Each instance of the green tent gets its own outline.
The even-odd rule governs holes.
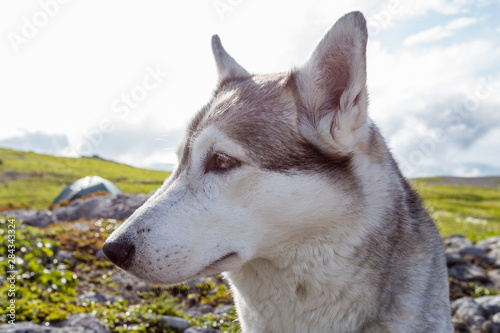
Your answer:
[[[105,191],[111,194],[118,194],[123,193],[118,187],[108,180],[97,176],[88,176],[83,178],[82,178],[69,185],[54,199],[53,203],[56,204],[63,200],[67,200],[70,201],[83,196],[89,194],[100,191]]]

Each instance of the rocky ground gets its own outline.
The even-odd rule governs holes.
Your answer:
[[[444,237],[443,242],[445,250],[450,281],[450,295],[452,316],[455,332],[500,332],[500,295],[496,295],[500,289],[500,237],[495,237],[480,241],[475,244],[463,236],[455,235]]]
[[[500,237],[495,237],[475,243],[460,235],[451,235],[443,237],[450,282],[450,296],[452,321],[456,332],[500,332],[500,291],[500,255]],[[99,216],[122,220],[128,216],[148,198],[144,195],[119,195],[90,198],[84,201],[78,200],[65,207],[61,207],[52,212],[45,211],[21,210],[2,214],[13,215],[20,219],[25,219],[25,223],[42,227],[64,220],[73,221],[83,218],[92,219]],[[203,328],[199,326],[189,327],[189,317],[196,317],[202,314],[222,315],[234,310],[231,301],[214,306],[198,302],[195,294],[197,289],[193,288],[183,299],[183,310],[186,317],[161,316],[161,320],[174,332],[192,333],[196,332],[215,333],[221,331],[208,327]],[[34,332],[109,332],[109,328],[92,314],[76,314],[56,325],[46,326],[29,323],[18,323],[14,326],[10,325],[0,326],[0,332]],[[119,297],[131,300],[137,291],[151,291],[151,287],[135,279],[122,272],[118,271],[110,278],[120,286]],[[79,288],[78,302],[112,302],[119,296],[93,291],[89,288]],[[72,252],[61,250],[55,255],[61,260],[75,260]],[[74,223],[74,228],[85,228],[84,224]],[[89,274],[104,274],[101,270]],[[187,282],[193,286],[199,281]],[[95,255],[102,257],[102,250]],[[217,284],[224,284],[222,280],[218,279]]]
[[[60,221],[75,221],[81,219],[92,219],[107,218],[119,220],[123,220],[127,218],[150,197],[145,194],[120,194],[118,195],[108,195],[93,197],[83,200],[75,200],[71,202],[69,206],[56,208],[52,211],[48,210],[22,209],[1,212],[5,216],[11,216],[18,220],[23,220],[26,225],[41,227],[45,227],[52,223],[56,223]]]

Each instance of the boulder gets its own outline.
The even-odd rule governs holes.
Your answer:
[[[170,328],[178,330],[184,330],[188,328],[190,323],[186,320],[182,318],[171,316],[160,315],[161,321],[165,324]]]
[[[199,326],[192,326],[194,327],[189,327],[189,328],[183,331],[183,333],[219,333],[220,331],[220,330],[209,327],[205,328],[203,328]]]
[[[51,211],[47,210],[22,209],[21,209],[18,210],[6,211],[1,212],[1,215],[7,217],[11,216],[18,221],[22,220],[24,224],[32,226],[41,227],[45,227],[50,224],[57,222],[57,218]]]
[[[65,332],[74,332],[97,333],[109,333],[107,326],[100,321],[95,316],[87,314],[75,314],[69,318],[57,324],[58,327],[62,327]]]
[[[83,302],[88,301],[86,302],[104,303],[108,301],[113,302],[115,301],[117,297],[113,295],[106,294],[102,294],[94,291],[90,291],[77,297],[79,302]]]
[[[79,199],[71,202],[70,206],[64,207],[59,207],[53,211],[47,210],[22,209],[2,212],[1,215],[14,217],[18,221],[23,220],[26,225],[41,227],[45,227],[50,224],[60,221],[75,221],[81,219],[90,219],[107,218],[119,220],[125,220],[150,197],[145,194],[119,194],[117,195],[111,195],[92,197],[85,200]]]
[[[448,272],[449,276],[458,280],[463,281],[470,282],[474,282],[478,284],[485,285],[487,286],[492,284],[487,275],[483,271],[480,267],[474,265],[464,264],[459,264],[448,268]]]
[[[454,322],[459,322],[464,323],[467,325],[475,326],[479,327],[485,320],[486,313],[483,307],[470,297],[465,297],[454,301],[451,304],[451,309]]]
[[[147,200],[149,196],[145,194],[138,194],[134,195],[126,194],[119,194],[117,195],[110,195],[94,197],[84,200],[75,200],[67,207],[63,207],[57,208],[54,212],[58,220],[73,221],[83,218],[87,219],[108,218],[120,220],[124,220],[128,217]]]

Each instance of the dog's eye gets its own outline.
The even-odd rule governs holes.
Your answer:
[[[222,153],[216,153],[211,157],[206,166],[206,172],[213,171],[225,171],[235,167],[239,165],[239,161],[232,157]]]
[[[215,166],[217,169],[224,170],[228,169],[236,165],[237,163],[236,159],[224,154],[215,154]]]

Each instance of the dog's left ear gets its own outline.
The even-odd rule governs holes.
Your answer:
[[[300,132],[309,140],[325,150],[349,153],[353,150],[355,145],[367,135],[367,121],[366,54],[367,35],[366,20],[361,12],[352,12],[339,19],[323,38],[306,64],[298,69],[293,74],[301,103],[298,116]]]
[[[228,54],[223,47],[220,39],[218,35],[212,35],[212,49],[216,64],[219,78],[219,82],[234,79],[245,79],[250,77],[251,75]]]

